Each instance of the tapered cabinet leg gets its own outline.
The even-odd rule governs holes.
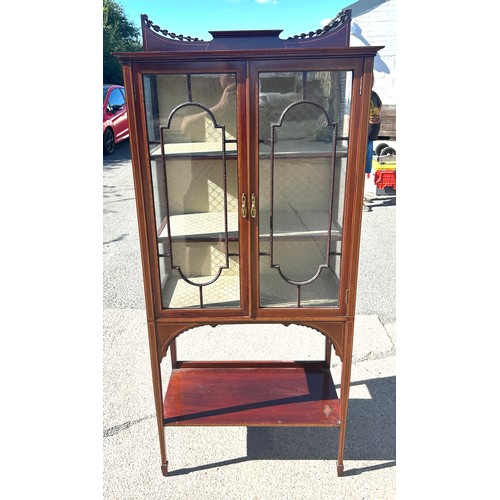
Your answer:
[[[331,363],[331,359],[332,345],[331,341],[325,335],[325,362],[329,369]]]
[[[164,477],[168,476],[168,460],[167,462],[161,465],[161,470]]]
[[[160,450],[162,472],[165,477],[168,472],[168,462],[166,458],[165,433],[163,423],[163,395],[161,375],[161,366],[160,368],[161,359],[158,354],[155,340],[156,336],[155,327],[153,323],[148,324],[149,333],[150,353],[154,397]]]
[[[177,354],[176,343],[176,339],[174,339],[170,344],[169,348],[171,357],[171,363],[172,369],[176,369],[177,367]]]
[[[341,465],[337,460],[337,473],[338,477],[342,477],[344,473],[344,467],[343,462]]]
[[[346,323],[345,334],[345,346],[343,352],[340,394],[340,423],[338,449],[337,472],[339,477],[343,476],[344,470],[344,450],[346,430],[348,403],[350,384],[352,359],[353,337],[354,325],[353,321],[349,321]]]
[[[338,476],[342,476],[344,468],[343,460],[344,456],[345,434],[345,428],[346,430],[345,422],[345,418],[342,414],[344,413],[341,409],[341,424],[339,430],[338,452],[337,467],[337,472]]]
[[[341,415],[342,422],[339,429],[338,455],[337,464],[337,474],[339,477],[343,476],[344,469],[344,465],[343,461],[344,457],[345,433],[345,421]]]

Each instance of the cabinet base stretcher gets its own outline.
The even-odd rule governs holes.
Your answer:
[[[341,406],[329,368],[324,361],[305,362],[297,361],[178,361],[171,374],[163,404],[163,426],[300,426],[341,427]],[[160,467],[164,476],[168,475],[168,460]],[[337,472],[340,477],[343,473],[343,464],[337,461]]]

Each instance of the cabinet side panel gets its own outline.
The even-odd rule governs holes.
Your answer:
[[[138,111],[136,105],[132,68],[124,63],[123,68],[124,84],[126,92],[127,106],[129,117],[130,146],[132,163],[138,227],[141,251],[141,257],[147,318],[149,322],[155,317],[153,289],[151,279],[151,270],[149,258],[149,241],[147,230],[143,180],[141,170],[141,161],[139,132],[137,126],[140,121],[137,118]]]
[[[349,196],[347,200],[349,214],[351,214],[349,226],[350,226],[348,239],[349,243],[348,253],[349,259],[346,286],[349,290],[346,311],[346,316],[354,319],[355,311],[357,284],[362,215],[366,151],[367,147],[368,121],[371,87],[372,82],[373,58],[365,58],[358,61],[355,81],[354,88],[360,89],[358,97],[353,100],[352,116],[353,121],[352,126],[357,128],[357,133],[353,135],[356,141],[353,145],[353,152],[356,156],[355,167],[348,174]]]

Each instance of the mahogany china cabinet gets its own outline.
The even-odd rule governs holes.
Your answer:
[[[240,31],[212,31],[209,42],[165,31],[141,15],[144,52],[115,54],[122,62],[130,126],[130,140],[141,250],[152,373],[163,475],[168,474],[164,426],[331,426],[339,428],[337,473],[342,476],[352,352],[368,118],[374,56],[382,47],[349,47],[351,12],[345,9],[323,29],[283,40],[280,30]],[[301,324],[319,332],[325,337],[325,355],[323,361],[193,361],[176,359],[176,336],[199,325],[242,324]],[[339,395],[336,390],[330,370],[332,345],[342,363]],[[163,383],[160,364],[169,349],[172,365],[168,384]]]

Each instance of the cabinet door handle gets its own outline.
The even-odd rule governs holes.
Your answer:
[[[247,209],[247,205],[246,194],[242,194],[241,205],[241,214],[242,218],[246,218],[248,210]]]
[[[257,214],[256,207],[256,199],[255,194],[252,194],[251,199],[251,217],[254,218],[256,217],[256,212]]]

